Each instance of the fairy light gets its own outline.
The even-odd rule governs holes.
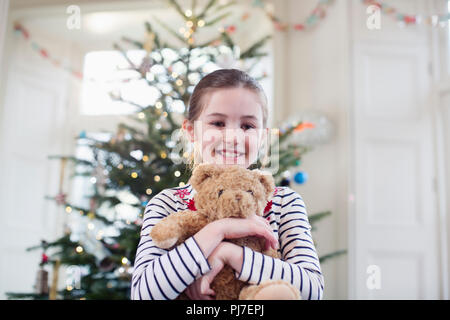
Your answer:
[[[101,240],[103,237],[103,231],[101,230],[99,230],[96,236],[97,241],[98,240]]]
[[[157,109],[161,109],[162,108],[162,104],[159,100],[158,102],[156,102],[155,106]]]
[[[160,155],[162,159],[168,158],[167,157],[167,156],[166,152],[162,151],[164,152],[160,152],[162,153]]]
[[[66,206],[65,210],[67,213],[71,213],[72,212],[72,208],[70,206]]]
[[[192,15],[192,11],[191,10],[187,10],[186,9],[185,14],[187,17],[191,17]]]
[[[149,157],[146,155],[144,155],[142,159],[145,163],[146,162],[149,161]]]
[[[152,189],[148,188],[146,190],[146,194],[149,195],[153,194],[152,193]]]
[[[121,260],[122,264],[124,265],[128,264],[129,260],[125,257],[124,256]]]
[[[140,119],[144,119],[145,118],[145,114],[143,112],[139,112],[138,115],[138,116]]]
[[[88,223],[87,227],[89,230],[93,230],[95,227],[93,223],[91,222],[89,223]]]
[[[155,182],[159,182],[160,180],[160,176],[159,175],[155,175],[154,180]]]
[[[137,179],[138,175],[136,172],[132,172],[131,175],[131,177],[135,179],[136,177]]]
[[[179,185],[181,187],[185,186],[185,183],[184,182],[180,182]]]
[[[181,86],[183,85],[183,81],[180,79],[179,78],[176,82],[176,85]]]
[[[186,26],[189,28],[193,27],[194,24],[193,21],[190,20],[186,22]]]
[[[124,169],[123,168],[123,164],[121,163],[116,167],[120,170]]]
[[[165,110],[162,114],[163,117],[167,117],[168,115],[168,114]]]
[[[70,285],[67,285],[66,290],[68,291],[72,291],[73,289],[74,288]]]
[[[200,28],[201,27],[205,26],[205,21],[203,20],[199,20],[197,24]]]
[[[184,34],[186,31],[187,30],[183,27],[182,26],[179,30],[180,35],[181,34]]]
[[[179,172],[178,170],[174,172],[175,177],[179,177],[181,175],[180,170]]]
[[[183,155],[184,158],[188,158],[189,157],[189,153],[188,152],[184,152]]]
[[[76,250],[76,252],[80,254],[81,253],[84,251],[82,246],[77,246],[75,250]]]

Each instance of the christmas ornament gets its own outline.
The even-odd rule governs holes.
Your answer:
[[[296,173],[294,177],[294,181],[298,184],[304,184],[308,179],[308,174],[306,172],[300,171]]]
[[[330,140],[334,133],[334,126],[328,118],[320,112],[310,109],[297,111],[291,118],[294,125],[301,123],[295,127],[292,134],[289,139],[290,142],[295,145],[314,146],[327,143]],[[287,125],[291,128],[292,128],[292,125]]]

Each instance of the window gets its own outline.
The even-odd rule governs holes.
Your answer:
[[[128,114],[136,112],[137,107],[127,103],[114,99],[114,95],[122,95],[123,99],[137,103],[138,105],[145,106],[154,103],[159,97],[158,91],[154,88],[149,87],[144,79],[139,79],[139,75],[134,71],[129,69],[129,64],[120,51],[94,51],[86,54],[84,61],[84,78],[82,86],[81,103],[81,113],[84,115],[99,115],[122,114]],[[136,50],[127,52],[127,55],[132,62],[137,64],[141,62],[145,55],[145,51]]]

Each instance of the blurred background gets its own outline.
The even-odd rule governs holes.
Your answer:
[[[449,299],[450,161],[450,0],[243,0],[155,0],[151,1],[57,0],[0,0],[0,299],[127,299],[142,216],[147,201],[164,188],[184,185],[190,176],[182,160],[189,157],[189,150],[177,150],[179,129],[192,90],[201,77],[219,68],[241,68],[260,81],[269,99],[271,134],[281,142],[279,170],[274,174],[278,185],[289,186],[303,196],[309,214],[325,280],[324,299]]]

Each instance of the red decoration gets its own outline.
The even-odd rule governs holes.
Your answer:
[[[268,202],[264,210],[264,214],[265,213],[269,212],[272,206],[272,200]]]
[[[48,256],[44,253],[43,252],[42,257],[41,264],[44,264],[48,262]]]
[[[227,33],[231,34],[235,32],[236,31],[236,27],[233,25],[229,25],[231,26],[227,26],[226,29]]]
[[[190,199],[192,200],[189,200],[188,205],[188,209],[192,211],[197,211],[196,206],[195,208],[195,203],[194,199]]]
[[[294,29],[300,31],[305,29],[305,26],[302,24],[295,24],[294,27]]]

